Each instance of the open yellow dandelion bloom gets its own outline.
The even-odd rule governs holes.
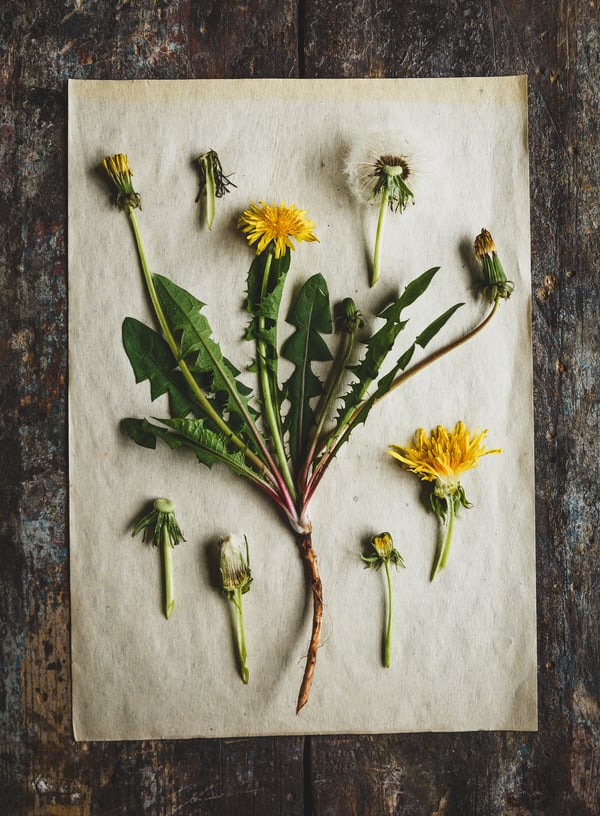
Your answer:
[[[245,234],[250,245],[257,244],[257,255],[261,253],[273,242],[275,258],[279,258],[286,254],[287,249],[295,249],[291,239],[310,242],[319,240],[312,231],[315,226],[314,222],[306,217],[306,211],[297,209],[294,204],[287,206],[285,201],[279,205],[273,203],[269,205],[260,200],[259,205],[253,202],[248,210],[244,211],[238,222],[238,226]]]
[[[416,432],[412,447],[391,446],[388,452],[408,470],[419,476],[421,480],[434,483],[430,497],[432,509],[444,524],[445,532],[437,550],[430,578],[431,581],[446,565],[449,553],[455,517],[461,507],[466,509],[470,507],[460,480],[462,473],[478,466],[479,458],[484,455],[501,453],[502,449],[486,449],[482,443],[487,434],[487,430],[469,431],[461,420],[451,431],[440,425],[428,435],[422,427]]]
[[[470,469],[477,467],[479,458],[485,454],[501,453],[501,449],[487,449],[481,444],[487,434],[487,430],[476,429],[473,433],[466,428],[463,422],[459,421],[451,432],[439,424],[429,437],[422,428],[416,432],[413,447],[391,446],[389,453],[401,462],[405,468],[417,474],[424,481],[437,481],[445,494],[454,492],[459,483],[461,474]]]

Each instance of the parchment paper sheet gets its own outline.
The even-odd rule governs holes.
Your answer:
[[[69,89],[69,269],[71,589],[74,733],[78,739],[126,739],[289,734],[536,728],[536,647],[528,171],[525,78],[387,80],[71,81]],[[163,402],[151,404],[148,382],[137,386],[121,343],[121,323],[127,315],[151,322],[128,218],[113,206],[113,195],[99,166],[104,155],[127,152],[144,208],[138,219],[150,268],[174,279],[207,304],[205,312],[226,355],[244,371],[255,350],[241,339],[247,320],[243,307],[246,275],[253,256],[235,222],[251,200],[296,203],[315,221],[320,244],[301,244],[293,254],[283,314],[293,291],[316,270],[326,275],[333,304],[350,294],[364,314],[371,316],[418,274],[437,264],[442,269],[426,294],[410,311],[411,320],[398,347],[399,354],[432,319],[458,300],[466,302],[435,342],[439,345],[467,330],[485,314],[485,305],[473,295],[472,241],[483,225],[491,230],[515,293],[479,337],[414,378],[376,407],[332,465],[310,507],[325,597],[324,631],[311,698],[299,717],[294,712],[310,630],[311,607],[294,539],[283,518],[248,484],[217,465],[211,471],[160,443],[155,452],[137,447],[119,428],[124,416],[166,416]],[[385,454],[389,443],[408,444],[417,427],[452,426],[458,420],[489,429],[488,446],[504,448],[501,455],[484,457],[461,481],[473,506],[457,521],[449,564],[432,585],[428,579],[439,529],[437,520],[422,503],[422,484]],[[387,219],[380,284],[370,291],[365,260],[372,250],[377,212],[351,197],[342,170],[349,145],[368,132],[395,132],[417,166],[414,207]],[[255,581],[244,599],[250,673],[248,687],[238,677],[232,642],[231,608],[212,583],[218,537],[234,530],[248,535]],[[176,608],[170,622],[162,616],[160,552],[131,535],[132,521],[160,494],[174,499],[187,541],[175,549]],[[372,535],[389,529],[408,567],[394,574],[393,660],[389,670],[380,665],[386,603],[384,573],[364,570],[359,555]],[[199,182],[192,160],[209,148],[216,149],[238,188],[218,202],[214,230],[208,233],[196,198]]]

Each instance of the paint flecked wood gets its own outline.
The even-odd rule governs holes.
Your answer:
[[[600,636],[598,451],[600,356],[598,333],[599,180],[599,15],[595,2],[405,1],[204,2],[153,0],[7,0],[0,10],[0,89],[2,112],[0,143],[0,329],[0,635],[0,812],[9,816],[159,815],[262,816],[442,815],[591,816],[600,813]],[[68,78],[316,77],[493,75],[527,73],[529,82],[535,410],[540,729],[537,734],[461,734],[169,741],[76,744],[71,737],[66,451],[66,82]]]

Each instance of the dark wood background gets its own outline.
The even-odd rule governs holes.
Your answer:
[[[599,19],[597,0],[355,0],[269,0],[249,2],[173,0],[2,0],[0,7],[1,172],[0,177],[0,442],[0,813],[7,816],[160,815],[350,816],[354,814],[424,816],[600,814],[600,696],[599,379],[600,370],[598,258],[600,254]],[[531,170],[540,724],[538,733],[476,733],[75,744],[71,735],[67,513],[66,86],[67,78],[408,77],[514,74],[528,74]]]

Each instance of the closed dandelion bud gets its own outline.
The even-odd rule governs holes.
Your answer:
[[[371,542],[378,556],[382,559],[388,559],[393,551],[393,541],[389,532],[385,532],[372,538],[372,542]]]
[[[121,209],[126,210],[131,210],[137,208],[141,210],[141,198],[139,194],[135,192],[132,182],[133,171],[129,165],[127,155],[125,154],[116,154],[113,156],[108,156],[104,158],[103,165],[109,177],[117,189],[116,205]]]
[[[223,592],[229,597],[239,591],[243,594],[248,592],[252,580],[249,562],[248,547],[246,537],[238,534],[232,534],[222,538],[220,546],[220,569]]]
[[[344,299],[342,304],[344,323],[344,329],[348,334],[352,334],[365,326],[360,311],[357,309],[353,299],[348,297]]]
[[[497,254],[495,244],[490,233],[487,229],[483,228],[474,243],[475,256],[482,263],[483,277],[482,292],[486,298],[493,302],[500,298],[508,299],[515,288],[512,282],[508,281],[499,258]]]

